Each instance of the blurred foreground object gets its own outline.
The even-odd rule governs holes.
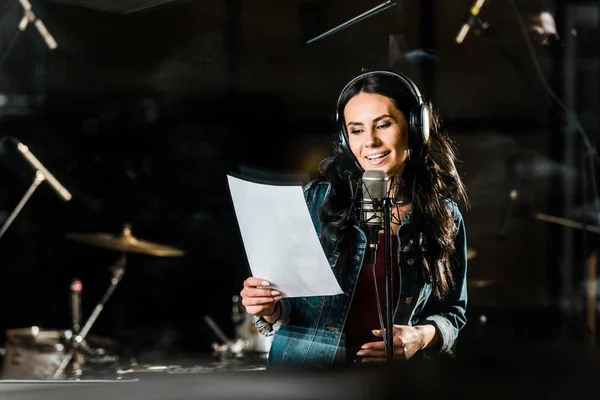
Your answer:
[[[554,39],[558,40],[559,36],[556,29],[556,25],[554,17],[550,11],[544,11],[532,17],[532,25],[529,26],[529,30],[535,33],[540,40],[541,44],[546,45],[549,43],[550,39]]]

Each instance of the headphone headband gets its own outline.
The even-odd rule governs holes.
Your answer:
[[[354,78],[344,86],[338,97],[336,109],[338,113],[341,99],[349,87],[350,87],[356,82],[368,76],[373,75],[385,75],[393,77],[398,79],[402,81],[407,88],[411,91],[411,93],[416,100],[418,105],[424,105],[423,97],[419,89],[415,83],[409,78],[403,74],[390,71],[380,70],[382,71],[371,71],[363,73]]]

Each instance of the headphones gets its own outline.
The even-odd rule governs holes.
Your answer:
[[[345,125],[343,114],[343,110],[340,110],[340,101],[348,89],[356,82],[366,77],[376,75],[393,77],[400,81],[410,92],[417,104],[411,108],[409,115],[405,115],[408,125],[408,140],[409,158],[414,162],[421,162],[424,152],[423,150],[429,139],[430,123],[430,116],[421,94],[416,84],[409,78],[405,75],[389,71],[372,71],[361,74],[353,79],[344,87],[339,96],[337,102],[335,119],[339,129],[339,145],[343,152],[352,159],[360,171],[364,170],[350,149],[347,129]]]

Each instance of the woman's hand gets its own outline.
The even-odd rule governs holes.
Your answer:
[[[437,335],[435,327],[431,325],[408,326],[402,325],[394,325],[393,343],[394,351],[394,360],[408,360],[418,351],[423,349],[435,343],[437,339]],[[362,357],[362,362],[384,362],[387,360],[383,341],[365,343],[357,354],[357,356]],[[382,337],[382,330],[372,330],[375,337]]]
[[[275,308],[277,303],[281,298],[281,293],[276,290],[258,287],[266,287],[270,286],[270,282],[260,278],[250,277],[244,281],[244,287],[240,293],[242,299],[242,303],[249,314],[257,316],[268,316],[279,317],[279,315],[272,315],[276,310]]]

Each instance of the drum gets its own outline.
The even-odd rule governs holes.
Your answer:
[[[68,351],[69,340],[72,335],[71,331],[66,331],[43,329],[33,325],[33,327],[8,330],[1,379],[23,379],[40,380],[51,379]],[[71,362],[77,363],[79,369],[85,360],[89,364],[104,364],[111,363],[118,359],[117,353],[119,348],[118,343],[111,339],[89,335],[86,339],[88,352],[78,352]],[[71,373],[71,369],[67,368],[65,373],[59,379],[67,379]]]
[[[2,379],[31,379],[35,380],[50,379],[60,364],[62,359],[65,355],[65,339],[61,331],[41,329],[35,326],[30,328],[14,329],[6,331],[7,339],[5,346],[5,350],[2,375]]]

